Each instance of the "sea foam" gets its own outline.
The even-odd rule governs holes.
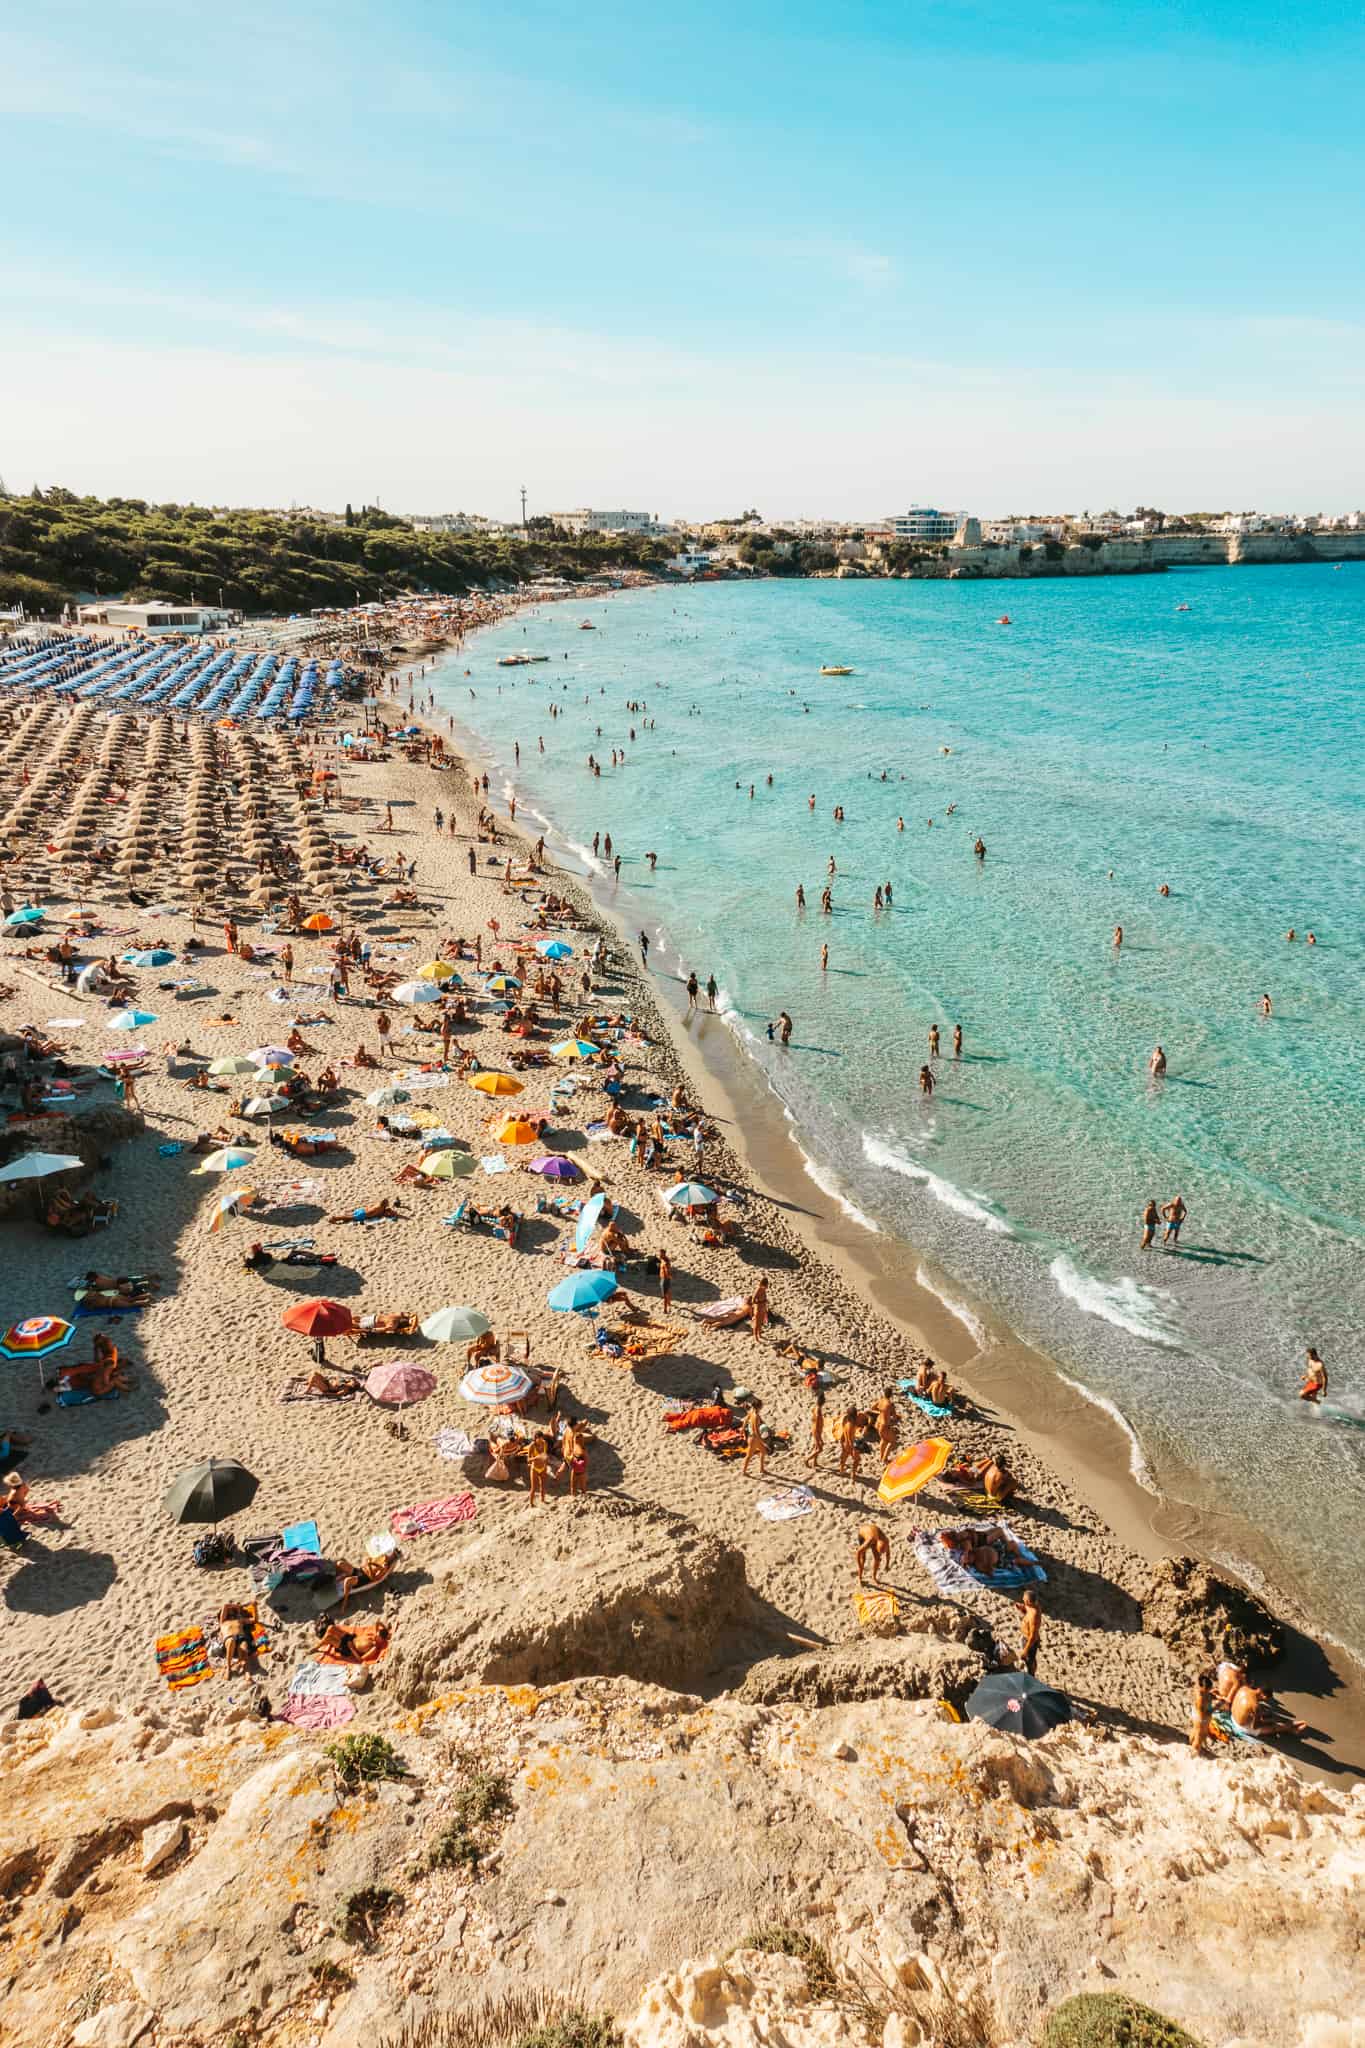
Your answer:
[[[1180,1347],[1180,1336],[1171,1324],[1168,1307],[1170,1298],[1143,1287],[1128,1275],[1109,1282],[1079,1268],[1067,1254],[1058,1254],[1048,1269],[1058,1291],[1084,1312],[1100,1318],[1146,1342],[1173,1348]]]
[[[960,1188],[910,1158],[895,1146],[869,1133],[863,1133],[862,1150],[869,1162],[924,1185],[933,1197],[944,1206],[996,1234],[1014,1235],[1010,1222],[988,1198]]]

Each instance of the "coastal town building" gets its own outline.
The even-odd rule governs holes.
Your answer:
[[[643,511],[612,510],[582,507],[549,515],[556,525],[575,535],[591,532],[653,534],[662,530],[657,514]]]
[[[408,524],[416,531],[464,536],[476,534],[490,534],[494,529],[496,523],[485,517],[458,512],[449,512],[432,515],[407,514]]]
[[[226,609],[167,600],[128,604],[110,601],[81,606],[77,615],[81,624],[103,624],[153,636],[164,634],[190,634],[216,631],[238,621],[242,615]]]
[[[950,542],[966,515],[963,511],[946,511],[914,504],[905,514],[889,515],[877,522],[878,530],[887,532],[892,539],[921,542]]]

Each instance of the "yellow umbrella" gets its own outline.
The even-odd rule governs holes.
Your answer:
[[[524,1085],[506,1073],[495,1071],[483,1071],[469,1077],[468,1085],[473,1089],[491,1096],[510,1096],[523,1091]]]
[[[890,1505],[918,1492],[943,1470],[952,1454],[952,1445],[943,1438],[929,1438],[910,1446],[890,1461],[883,1471],[878,1489],[878,1497]]]
[[[496,1134],[497,1142],[504,1145],[517,1146],[540,1142],[540,1134],[535,1127],[525,1119],[513,1118],[504,1123]]]
[[[457,970],[449,961],[433,959],[419,968],[415,978],[422,980],[444,981],[456,975]]]

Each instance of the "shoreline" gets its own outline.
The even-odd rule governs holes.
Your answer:
[[[1073,1487],[1127,1548],[1147,1560],[1190,1554],[1261,1598],[1284,1624],[1287,1646],[1275,1692],[1358,1761],[1332,1757],[1326,1768],[1365,1775],[1365,1665],[1255,1563],[1254,1530],[1234,1516],[1215,1517],[1141,1481],[1146,1462],[1137,1434],[1108,1402],[1070,1379],[1058,1361],[1019,1337],[990,1305],[971,1299],[950,1302],[968,1291],[949,1275],[942,1276],[948,1300],[927,1281],[924,1255],[911,1242],[876,1225],[837,1191],[802,1147],[785,1107],[719,1016],[697,1010],[690,1030],[678,976],[651,968],[645,979],[679,1064],[709,1106],[718,1092],[728,1141],[814,1257],[891,1322],[908,1342],[940,1359],[985,1412],[994,1412],[1066,1486]],[[634,960],[635,946],[617,897],[597,873],[558,864],[579,857],[552,818],[545,818],[547,863],[553,854],[557,887],[586,899],[591,913]],[[453,728],[457,761],[491,771],[496,763],[479,735],[455,713],[450,727],[433,713],[411,715],[449,741]],[[505,795],[491,784],[486,801],[499,816],[499,831],[527,847],[534,841],[508,819]],[[811,1206],[811,1189],[826,1197],[827,1210]]]

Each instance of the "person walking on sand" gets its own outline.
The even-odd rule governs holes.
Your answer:
[[[767,1445],[763,1435],[761,1418],[762,1412],[761,1402],[755,1397],[751,1402],[746,1421],[745,1450],[741,1474],[747,1476],[752,1460],[757,1456],[760,1478],[766,1474]]]
[[[546,1478],[548,1467],[548,1448],[545,1437],[540,1431],[532,1439],[527,1451],[527,1462],[529,1486],[529,1504],[546,1503]]]
[[[1192,1684],[1189,1746],[1194,1755],[1202,1755],[1205,1744],[1211,1737],[1211,1718],[1213,1702],[1213,1681],[1211,1672],[1204,1670],[1197,1674]]]
[[[768,1287],[766,1277],[761,1276],[750,1298],[751,1326],[752,1335],[755,1341],[760,1340],[769,1316]]]
[[[868,1522],[859,1526],[856,1533],[855,1563],[858,1583],[863,1585],[865,1566],[870,1566],[871,1584],[878,1585],[883,1568],[889,1567],[892,1546],[885,1532],[876,1523]]]
[[[842,1476],[847,1470],[855,1481],[860,1477],[861,1453],[858,1441],[859,1418],[856,1406],[850,1405],[844,1412],[836,1426],[835,1440],[839,1448],[838,1472]]]
[[[1031,1586],[1023,1591],[1019,1604],[1022,1618],[1021,1629],[1020,1666],[1029,1676],[1035,1676],[1041,1630],[1042,1612],[1036,1593]]]
[[[895,1454],[899,1440],[899,1422],[895,1406],[894,1390],[887,1386],[875,1409],[875,1423],[881,1464],[884,1468]]]
[[[823,1389],[816,1389],[810,1422],[810,1449],[805,1461],[807,1469],[813,1470],[819,1467],[824,1445],[824,1434],[825,1414]]]
[[[1187,1217],[1188,1212],[1181,1195],[1177,1194],[1171,1201],[1162,1206],[1161,1213],[1166,1225],[1162,1244],[1178,1246],[1180,1230]]]
[[[650,942],[647,934],[642,928],[638,935],[638,944],[642,965],[647,968]]]
[[[1154,1240],[1155,1231],[1160,1221],[1160,1212],[1154,1199],[1149,1199],[1142,1212],[1140,1220],[1141,1226],[1140,1250],[1150,1249]]]
[[[664,1314],[668,1315],[671,1311],[672,1303],[672,1285],[673,1271],[671,1261],[666,1251],[661,1251],[658,1260],[658,1276],[661,1302]]]

